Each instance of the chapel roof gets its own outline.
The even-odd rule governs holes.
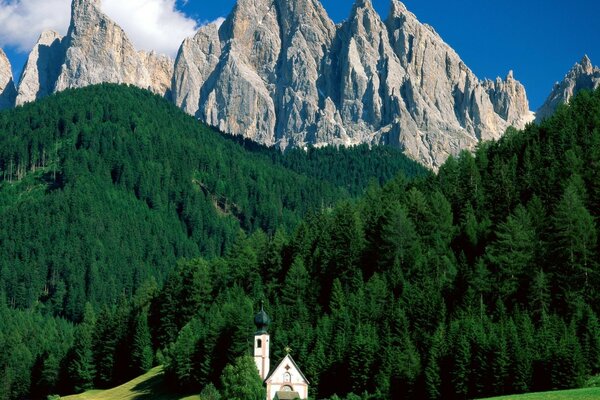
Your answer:
[[[309,384],[309,381],[298,366],[291,355],[287,354],[277,366],[276,368],[272,369],[270,373],[266,379],[265,378],[265,382],[271,379],[273,375],[279,368],[287,359],[293,365],[300,374],[303,379],[306,383],[307,384]]]

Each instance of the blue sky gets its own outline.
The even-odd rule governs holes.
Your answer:
[[[600,0],[573,0],[569,2],[554,0],[463,0],[459,1],[423,0],[404,0],[405,4],[420,20],[433,26],[447,43],[454,48],[469,67],[481,78],[494,78],[499,75],[504,77],[510,69],[514,70],[516,78],[525,85],[532,110],[538,109],[550,91],[554,82],[560,80],[573,65],[587,53],[595,65],[600,65]],[[236,0],[189,0],[177,2],[177,9],[188,18],[201,23],[228,15]],[[333,20],[339,22],[348,17],[353,1],[347,0],[322,0],[323,4]],[[19,72],[26,56],[13,45],[7,45],[0,40],[14,65],[15,70]],[[372,0],[375,7],[384,18],[389,10],[390,0]],[[126,17],[117,18],[104,10],[121,24],[126,24]],[[28,0],[8,0],[8,2],[25,2]],[[2,12],[0,8],[0,24]],[[133,0],[119,0],[124,2]]]

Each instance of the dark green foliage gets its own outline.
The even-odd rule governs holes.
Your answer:
[[[148,325],[148,318],[146,310],[142,310],[135,320],[133,335],[133,341],[131,351],[131,359],[132,363],[130,367],[136,375],[140,375],[148,371],[153,365],[154,356],[150,331]]]
[[[448,160],[438,174],[411,180],[399,176],[382,187],[368,186],[362,199],[334,201],[345,197],[331,192],[330,202],[305,208],[297,214],[273,213],[273,198],[255,198],[255,208],[237,208],[255,193],[242,183],[237,192],[222,180],[205,192],[215,196],[221,219],[234,228],[221,238],[219,251],[205,252],[203,236],[193,229],[182,234],[191,249],[185,260],[168,264],[174,270],[155,275],[165,280],[160,291],[147,284],[134,296],[129,293],[152,274],[141,271],[130,280],[112,280],[121,294],[100,309],[92,337],[96,384],[108,385],[139,372],[140,357],[123,357],[126,348],[149,348],[142,315],[147,310],[153,350],[160,350],[168,379],[175,389],[217,397],[215,387],[227,398],[253,398],[261,388],[251,359],[245,358],[252,346],[252,317],[262,298],[271,317],[271,360],[276,364],[289,348],[310,381],[312,398],[385,399],[459,399],[575,387],[600,368],[598,239],[598,172],[585,167],[599,164],[600,91],[581,94],[540,126],[530,125],[522,133],[509,129],[504,139]],[[62,304],[61,312],[81,320],[85,310],[77,300],[93,297],[105,282],[98,263],[83,263],[87,268],[70,271],[82,280],[68,280],[58,274],[42,309]],[[31,351],[21,343],[10,343],[12,364],[36,372],[23,378],[5,377],[17,398],[36,382],[53,382],[55,374],[39,372],[54,365],[43,346]],[[151,215],[169,207],[170,195],[148,195],[159,183],[144,187],[142,197],[130,193],[133,206],[143,199],[143,209]],[[9,306],[32,295],[20,285],[6,289]],[[257,146],[253,160],[264,167],[281,158]],[[13,268],[3,266],[0,277],[9,283],[19,277]],[[75,353],[88,345],[80,337],[83,324],[77,328]],[[257,390],[241,393],[236,386],[242,379]],[[127,187],[120,183],[108,193],[119,193]],[[65,163],[56,176],[70,176]],[[69,183],[49,191],[66,193]],[[93,245],[77,248],[73,252],[97,249]],[[22,183],[5,183],[14,191]],[[176,213],[177,225],[188,226]],[[18,168],[7,176],[16,181]],[[243,151],[230,142],[230,151]],[[124,281],[130,282],[130,289],[122,290]],[[305,212],[304,220],[292,228]],[[297,204],[289,203],[290,213]]]
[[[287,155],[255,145],[250,152],[245,144],[226,139],[159,97],[133,87],[102,85],[61,93],[38,102],[0,113],[0,284],[11,307],[28,308],[40,302],[52,313],[80,322],[86,300],[97,306],[114,303],[119,296],[131,297],[140,284],[152,276],[161,284],[177,260],[183,257],[220,256],[231,250],[240,229],[250,233],[259,229],[270,234],[279,229],[291,231],[306,213],[334,205],[339,200],[361,192],[373,178],[382,183],[404,169],[415,175],[425,175],[425,170],[396,151],[386,148],[366,148],[292,151]]]
[[[94,379],[96,374],[95,362],[93,352],[93,342],[92,342],[96,321],[90,306],[88,303],[83,321],[77,328],[75,333],[74,342],[70,354],[67,358],[68,366],[68,377],[73,390],[77,393],[93,388]]]
[[[255,364],[252,357],[246,355],[236,359],[233,364],[228,364],[225,368],[221,377],[222,389],[222,397],[226,399],[237,400],[261,400],[265,398],[265,392]]]
[[[280,349],[290,345],[311,381],[312,395],[322,398],[366,392],[382,398],[441,398],[460,399],[579,386],[586,375],[598,369],[597,293],[591,289],[598,278],[597,211],[586,188],[595,187],[594,177],[581,165],[592,164],[599,153],[588,151],[585,121],[580,120],[578,107],[600,109],[600,92],[584,95],[541,127],[531,125],[523,132],[510,131],[500,142],[483,145],[473,156],[466,154],[446,162],[438,176],[414,181],[398,178],[380,189],[370,186],[361,202],[343,202],[336,208],[309,216],[288,239],[272,236],[265,245],[264,237],[240,238],[235,251],[223,258],[209,261],[215,301],[222,308],[228,305],[225,294],[233,287],[242,287],[253,300],[265,295],[275,322],[271,328],[274,361],[285,355]],[[242,268],[247,279],[236,278],[231,269]],[[246,265],[239,264],[238,254],[244,254]],[[565,131],[560,126],[574,124],[578,126]],[[204,349],[210,341],[197,340]]]

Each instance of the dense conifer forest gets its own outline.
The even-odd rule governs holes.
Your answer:
[[[72,323],[85,328],[103,311],[131,303],[135,293],[151,281],[159,288],[181,258],[213,258],[230,253],[241,236],[259,231],[269,236],[293,231],[306,213],[331,208],[339,201],[362,193],[370,183],[379,184],[387,181],[401,171],[413,176],[428,174],[426,170],[394,150],[385,147],[296,151],[286,154],[215,133],[157,96],[136,88],[103,85],[70,91],[0,114],[0,306],[3,318],[0,327],[0,345],[7,351],[0,355],[0,398],[22,398],[32,387],[34,395],[51,390],[65,392],[81,387],[72,380],[64,387],[69,371],[62,361],[77,354],[77,350],[68,351],[72,344],[92,339],[79,328],[74,336]],[[53,370],[40,377],[40,368]]]
[[[48,140],[55,153],[5,136],[0,146],[19,150],[1,151],[5,178],[2,189],[2,271],[3,292],[0,303],[0,345],[11,351],[0,353],[0,391],[6,399],[23,398],[28,391],[37,396],[113,386],[161,363],[172,390],[201,394],[202,399],[241,398],[233,376],[243,377],[252,399],[262,396],[247,358],[254,329],[252,319],[261,298],[273,320],[270,330],[273,363],[283,357],[287,346],[311,383],[314,399],[462,399],[582,386],[589,376],[600,373],[599,277],[600,155],[600,92],[583,92],[541,125],[529,125],[523,132],[510,129],[502,139],[448,160],[436,175],[424,173],[402,160],[391,179],[367,183],[369,164],[375,174],[394,169],[380,160],[395,160],[384,148],[380,158],[364,149],[291,152],[289,158],[240,140],[224,140],[154,97],[134,89],[103,86],[54,97],[44,106],[67,116],[64,140]],[[14,126],[32,137],[33,116],[42,113],[33,106],[0,115],[0,127]],[[36,169],[15,154],[32,154],[31,147],[49,158]],[[198,153],[210,160],[217,154],[226,159],[222,168],[201,168]],[[77,123],[96,118],[99,127],[87,130]],[[198,209],[203,211],[191,225],[185,216]],[[82,110],[76,123],[70,114],[72,106]],[[186,208],[186,199],[195,193],[200,200]],[[119,108],[111,102],[135,103],[135,108]],[[140,110],[139,125],[130,123],[131,114]],[[133,223],[148,229],[138,236],[131,227]],[[354,174],[355,158],[367,160]],[[151,135],[135,138],[143,125]],[[31,295],[28,281],[42,285]],[[267,194],[256,194],[262,181]],[[34,216],[42,222],[19,222]],[[54,135],[62,139],[59,122]],[[117,151],[119,139],[128,145]]]

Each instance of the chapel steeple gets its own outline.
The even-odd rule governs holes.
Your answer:
[[[270,318],[264,310],[263,302],[261,300],[261,308],[254,318],[254,322],[257,328],[254,338],[254,359],[261,378],[264,381],[268,375],[270,370],[270,357],[269,353],[270,341],[270,336],[267,331],[268,326],[270,322]]]
[[[254,322],[257,328],[257,330],[256,334],[266,334],[267,332],[268,325],[270,324],[270,319],[269,317],[264,310],[264,306],[262,300],[260,304],[261,308],[260,311],[257,313],[254,319]]]

